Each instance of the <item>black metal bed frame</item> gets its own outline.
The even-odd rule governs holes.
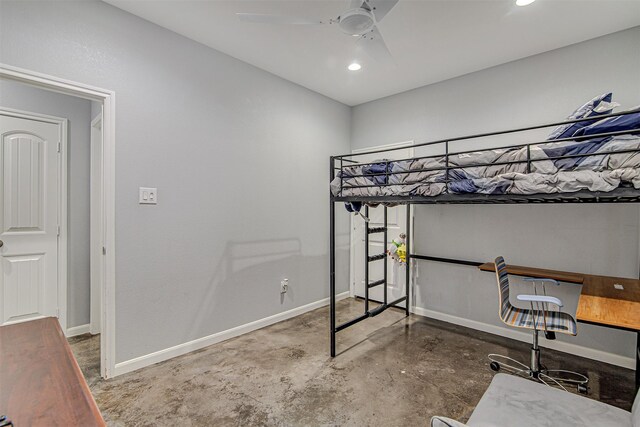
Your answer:
[[[489,195],[485,194],[454,194],[449,192],[449,171],[473,167],[516,164],[526,163],[526,172],[531,173],[531,164],[539,161],[627,153],[640,153],[639,149],[583,154],[576,154],[542,158],[531,158],[531,147],[555,142],[588,140],[616,135],[640,133],[640,129],[604,133],[506,146],[492,147],[464,151],[450,152],[449,143],[454,142],[535,130],[555,126],[585,121],[585,119],[576,119],[546,124],[439,140],[415,144],[411,148],[441,145],[445,146],[443,154],[361,163],[353,159],[360,156],[387,153],[408,147],[398,147],[346,154],[330,157],[330,183],[334,180],[337,172],[349,167],[394,162],[405,160],[430,159],[444,159],[445,164],[441,167],[392,172],[386,166],[384,172],[350,176],[384,177],[382,184],[343,186],[343,179],[341,174],[339,197],[330,193],[330,352],[332,357],[336,357],[336,333],[370,317],[374,317],[391,307],[402,308],[397,305],[405,301],[405,315],[409,316],[410,304],[410,263],[412,259],[478,266],[478,262],[414,254],[411,251],[411,205],[418,204],[514,204],[547,203],[640,203],[640,190],[622,186],[610,192],[599,192],[583,191],[564,193],[524,195],[512,194]],[[365,206],[365,216],[368,217],[369,204],[384,204],[384,226],[373,229],[366,222],[365,231],[365,303],[364,314],[341,324],[336,324],[335,204],[339,202],[362,202]],[[384,267],[384,278],[369,282],[369,263],[386,258],[386,253],[369,256],[369,234],[384,232],[384,241],[387,242],[387,204],[407,205],[406,243],[405,296],[391,302],[387,302],[387,271],[386,260]],[[444,187],[444,193],[436,196],[341,196],[343,188],[382,187],[403,184],[389,183],[389,176],[394,175],[425,172],[428,171],[445,171]],[[511,149],[527,147],[527,160],[472,164],[463,166],[450,165],[449,156],[455,154],[463,154],[492,149]],[[377,307],[369,309],[369,288],[384,284],[384,299]],[[636,358],[636,384],[640,383],[640,331],[638,331],[638,346]],[[592,117],[589,120],[620,116],[638,112],[633,110]]]

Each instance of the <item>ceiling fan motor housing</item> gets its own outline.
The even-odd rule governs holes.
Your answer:
[[[339,26],[342,31],[350,35],[357,36],[363,35],[371,30],[375,24],[375,21],[372,13],[362,8],[353,9],[346,12],[341,15],[339,21]]]

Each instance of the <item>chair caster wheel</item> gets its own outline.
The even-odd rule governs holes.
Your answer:
[[[582,384],[578,384],[577,387],[577,391],[582,394],[585,394],[585,396],[588,392],[588,388],[586,385]]]
[[[490,364],[490,367],[493,371],[498,372],[500,369],[500,364],[494,361],[493,360]]]

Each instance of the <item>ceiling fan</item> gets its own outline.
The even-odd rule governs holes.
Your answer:
[[[312,20],[304,18],[280,15],[247,13],[236,13],[239,19],[246,22],[274,24],[299,25],[336,25],[346,34],[360,38],[356,44],[368,55],[379,62],[394,62],[391,54],[378,28],[380,22],[396,4],[400,0],[349,0],[348,9],[335,18],[327,20]]]

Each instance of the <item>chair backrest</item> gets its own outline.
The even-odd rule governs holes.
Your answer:
[[[499,315],[501,320],[505,321],[506,316],[512,306],[509,300],[509,283],[505,260],[501,255],[495,259],[495,269],[498,286],[500,306],[499,307]]]

